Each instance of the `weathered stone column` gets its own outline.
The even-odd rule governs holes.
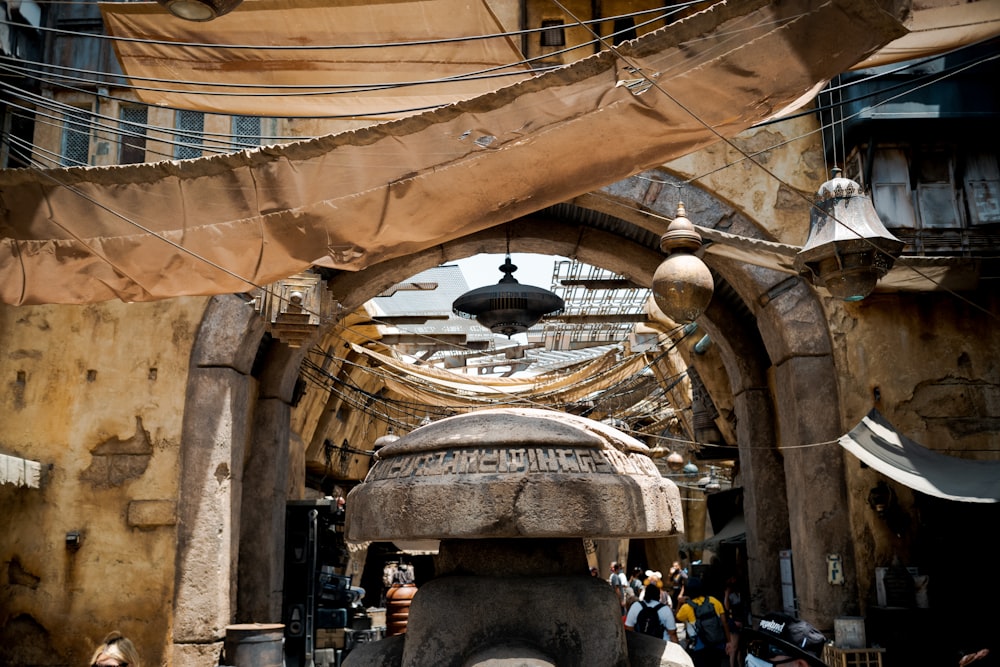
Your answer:
[[[244,455],[249,436],[250,411],[255,399],[255,384],[250,375],[256,351],[264,331],[264,324],[247,301],[235,295],[213,297],[205,311],[191,358],[180,453],[177,553],[176,559],[171,664],[175,667],[200,667],[217,662],[222,649],[226,626],[233,622],[235,609]]]
[[[200,666],[218,658],[227,625],[232,623],[236,602],[235,587],[237,568],[241,495],[245,444],[248,436],[248,408],[253,398],[248,376],[223,368],[198,369],[190,371],[187,405],[207,408],[187,411],[182,439],[177,572],[174,609],[174,667]]]
[[[256,402],[251,435],[244,468],[239,562],[237,623],[273,623],[281,620],[286,504],[288,493],[289,431],[290,406],[282,400],[276,398],[261,399]]]
[[[836,379],[830,372],[833,365],[829,357],[795,357],[776,367],[776,382],[793,401],[781,401],[779,429],[785,472],[795,587],[800,615],[828,634],[832,634],[833,621],[837,616],[857,614],[857,585],[851,529],[847,507],[844,454],[836,439],[840,434],[839,412],[831,408],[829,396],[836,393]],[[844,582],[835,586],[827,582],[828,555],[839,555]]]
[[[740,464],[740,475],[744,493],[744,512],[746,523],[748,571],[751,611],[755,617],[782,608],[780,577],[779,551],[791,547],[788,529],[788,508],[786,499],[784,469],[782,461],[773,438],[774,428],[769,391],[762,389],[743,391],[733,398],[739,432]]]

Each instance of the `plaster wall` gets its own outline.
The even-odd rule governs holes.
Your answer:
[[[669,163],[668,169],[725,202],[754,221],[770,240],[801,246],[807,238],[809,229],[809,209],[813,195],[821,184],[830,178],[824,162],[819,132],[814,117],[804,117],[743,132],[728,142],[721,142]],[[683,199],[685,195],[683,188],[676,194]],[[694,224],[704,224],[692,216]]]
[[[927,293],[916,295],[876,294],[857,304],[846,304],[833,311],[835,353],[841,361],[839,374],[845,429],[853,428],[874,405],[900,433],[937,452],[967,459],[1000,460],[995,444],[1000,436],[1000,338],[983,334],[994,329],[993,318],[983,311],[997,312],[997,295],[984,290],[967,294]],[[890,520],[876,515],[866,501],[870,489],[886,478],[845,452],[851,516],[856,535],[856,559],[864,577],[859,583],[863,608],[876,604],[874,568],[891,566],[893,557],[931,577],[931,608],[943,603],[933,597],[936,586],[944,584],[950,566],[932,546],[940,541],[954,557],[971,566],[988,551],[982,532],[965,520],[983,509],[966,503],[945,504],[952,517],[945,531],[922,520],[921,500],[907,487],[888,481],[896,496],[898,511]],[[984,584],[996,589],[998,585],[994,578],[987,577]]]
[[[44,471],[40,490],[0,485],[0,508],[5,518],[0,540],[3,585],[0,589],[0,664],[85,665],[95,644],[110,630],[119,629],[135,641],[148,665],[161,664],[171,631],[178,515],[178,467],[189,356],[207,299],[181,298],[156,303],[134,304],[111,302],[88,306],[0,306],[0,452],[41,462]],[[66,535],[79,532],[79,548],[67,547]]]

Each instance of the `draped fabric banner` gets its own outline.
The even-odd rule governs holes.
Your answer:
[[[280,117],[295,116],[343,116],[389,120],[480,95],[531,76],[531,72],[513,38],[501,35],[503,28],[485,1],[453,0],[244,0],[237,10],[207,23],[177,19],[156,2],[117,2],[100,4],[107,33],[120,38],[114,42],[118,61],[144,103],[225,114]]]
[[[982,461],[959,458],[938,453],[928,449],[899,433],[878,410],[873,409],[856,427],[839,439],[840,444],[866,464],[888,477],[917,491],[944,499],[966,502],[992,503],[1000,502],[1000,461]]]
[[[354,271],[444,243],[565,201],[709,145],[811,100],[817,86],[905,32],[906,0],[788,0],[730,0],[606,51],[487,94],[422,114],[314,140],[213,157],[130,166],[0,171],[0,301],[12,304],[96,302],[111,299],[145,301],[177,296],[247,292],[315,266]]]
[[[620,384],[640,373],[649,362],[645,354],[636,354],[617,363],[611,352],[557,381],[528,381],[509,378],[490,379],[466,376],[441,369],[415,366],[357,345],[352,345],[354,351],[377,361],[381,381],[394,392],[414,402],[467,408],[478,403],[482,408],[489,405],[522,403],[527,406],[574,403],[603,390]],[[510,384],[500,383],[496,380],[507,380]]]

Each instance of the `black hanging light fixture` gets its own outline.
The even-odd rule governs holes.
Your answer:
[[[452,304],[454,314],[476,321],[494,333],[505,335],[509,338],[516,334],[525,332],[543,317],[561,314],[565,306],[564,300],[552,292],[535,286],[520,284],[512,275],[518,268],[511,261],[509,231],[505,264],[497,268],[504,274],[497,284],[471,290],[458,297]]]
[[[822,184],[816,194],[810,218],[810,231],[807,241],[795,259],[796,266],[805,273],[810,274],[836,298],[846,301],[860,301],[872,292],[878,280],[886,274],[903,250],[904,242],[895,237],[884,227],[871,200],[857,182],[840,176],[840,168],[833,168],[831,179]]]

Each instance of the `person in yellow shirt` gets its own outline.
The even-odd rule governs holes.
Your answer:
[[[688,642],[687,650],[695,667],[722,667],[728,664],[727,654],[730,638],[729,629],[725,619],[724,605],[716,598],[707,594],[699,577],[690,577],[686,583],[687,601],[676,611],[676,620],[686,623]]]

